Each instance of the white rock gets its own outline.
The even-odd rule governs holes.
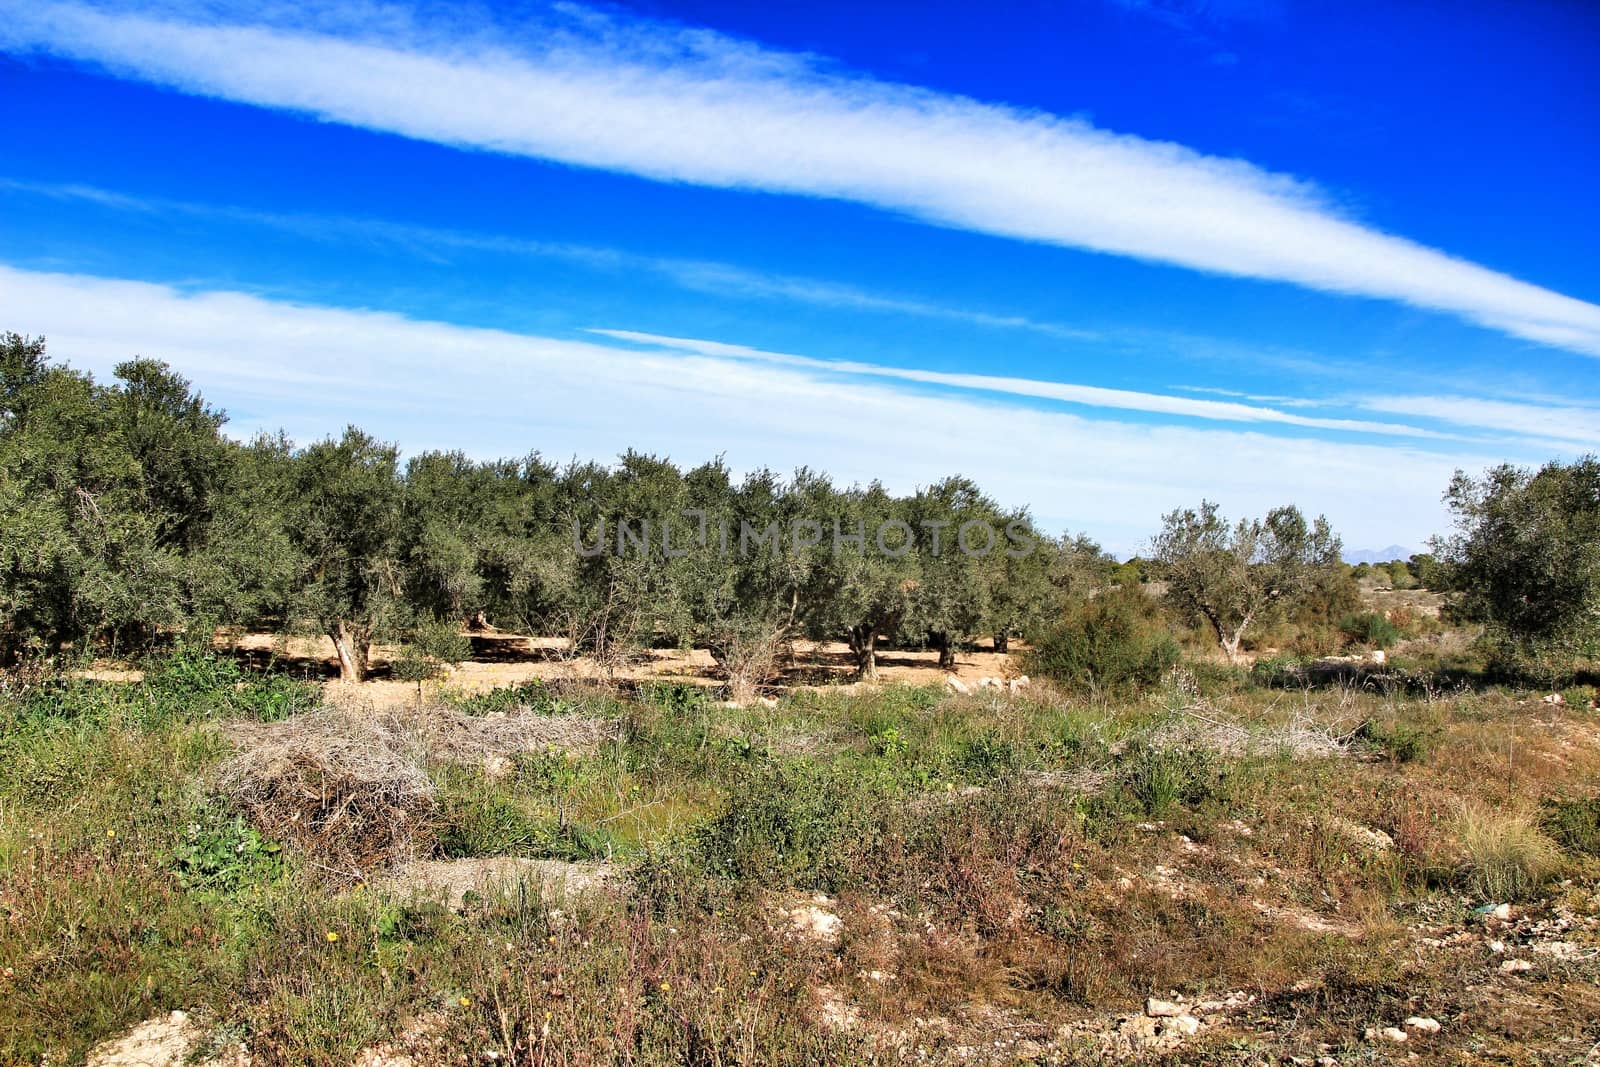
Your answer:
[[[1386,653],[1383,649],[1373,650],[1370,657],[1374,664],[1382,665],[1386,663]]]
[[[120,1037],[103,1042],[88,1053],[87,1067],[179,1067],[187,1061],[202,1035],[183,1011],[172,1011],[168,1016],[152,1018],[136,1026]]]
[[[1438,1033],[1442,1025],[1436,1020],[1430,1017],[1411,1016],[1404,1020],[1405,1029],[1431,1034]]]
[[[1488,943],[1488,950],[1494,954],[1503,954],[1506,950],[1506,946],[1504,942],[1500,940],[1493,940]]]
[[[1201,1025],[1200,1020],[1194,1016],[1186,1014],[1180,1014],[1165,1021],[1162,1028],[1164,1033],[1173,1033],[1185,1036],[1192,1036],[1199,1032]]]
[[[1544,703],[1552,705],[1560,705],[1564,704],[1564,698],[1562,694],[1558,692],[1552,693],[1542,698]]]
[[[1146,1003],[1145,1010],[1146,1015],[1153,1018],[1172,1018],[1184,1015],[1185,1011],[1184,1007],[1178,1004],[1153,998],[1149,998]]]
[[[1511,918],[1512,910],[1510,904],[1502,903],[1494,908],[1491,914],[1496,920],[1503,921],[1507,921]]]
[[[1530,971],[1533,965],[1530,961],[1523,959],[1509,959],[1502,962],[1499,967],[1500,972],[1508,974],[1524,973]]]
[[[954,675],[947,675],[944,680],[945,687],[954,692],[962,695],[966,695],[970,694],[971,690],[969,686]]]
[[[1008,687],[1010,694],[1016,694],[1021,690],[1029,687],[1031,683],[1030,678],[1026,675],[1022,675],[1010,681]]]
[[[1404,1031],[1396,1027],[1385,1027],[1381,1032],[1381,1036],[1386,1040],[1393,1043],[1402,1043],[1407,1040],[1407,1036]]]
[[[828,943],[833,943],[838,940],[843,924],[839,916],[814,904],[807,904],[792,909],[787,912],[792,927],[796,932],[811,940]]]

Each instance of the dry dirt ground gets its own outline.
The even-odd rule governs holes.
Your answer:
[[[655,649],[645,651],[639,661],[618,669],[609,677],[590,657],[573,655],[564,639],[496,632],[465,634],[472,643],[472,659],[448,668],[439,684],[461,693],[482,693],[535,679],[547,681],[559,679],[606,681],[627,685],[656,681],[720,687],[711,655],[705,650]],[[415,705],[417,696],[415,685],[386,678],[396,647],[375,645],[372,655],[372,678],[356,686],[339,683],[332,642],[326,637],[288,637],[267,633],[251,633],[235,637],[219,636],[215,644],[261,666],[271,662],[294,673],[324,679],[328,700],[382,709]],[[896,651],[878,653],[879,680],[884,684],[936,685],[951,675],[973,688],[985,677],[1007,679],[1018,671],[1011,655],[989,651],[960,651],[953,673],[939,670],[936,651]],[[785,668],[774,690],[847,686],[854,682],[854,660],[844,642],[796,642],[794,662]],[[83,676],[102,681],[138,682],[142,673],[117,662],[102,662]]]

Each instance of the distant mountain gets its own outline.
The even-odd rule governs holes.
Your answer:
[[[1346,563],[1353,565],[1364,563],[1370,564],[1409,559],[1414,550],[1398,545],[1391,545],[1379,550],[1364,549],[1356,550],[1348,550],[1343,553],[1343,558]]]

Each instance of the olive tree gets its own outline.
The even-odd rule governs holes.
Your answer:
[[[334,644],[341,680],[359,683],[367,675],[371,647],[377,635],[396,629],[405,610],[402,526],[403,486],[398,472],[398,449],[350,426],[339,440],[329,439],[310,446],[297,456],[293,476],[295,506],[288,519],[292,538],[302,558],[294,608],[297,615],[313,619]]]
[[[968,478],[950,477],[916,492],[905,504],[906,515],[916,536],[916,573],[905,630],[924,637],[928,645],[938,652],[940,669],[954,669],[956,645],[992,628],[995,594],[1005,578],[1007,544],[1001,510]]]
[[[1199,509],[1174,510],[1163,518],[1163,526],[1151,548],[1158,576],[1167,583],[1167,601],[1181,616],[1204,618],[1231,664],[1238,661],[1240,646],[1248,627],[1272,613],[1298,602],[1329,570],[1339,565],[1341,543],[1322,516],[1310,523],[1294,505],[1275,508],[1263,519],[1243,519],[1230,526],[1214,503],[1203,501]]]
[[[844,635],[855,662],[858,678],[871,681],[877,677],[876,648],[880,637],[897,635],[910,614],[919,574],[914,532],[905,505],[875,482],[866,487],[818,493],[809,512],[827,525],[821,532],[827,551],[818,553],[802,599],[811,635],[822,640]]]
[[[1456,533],[1435,542],[1435,552],[1449,567],[1452,587],[1460,592],[1463,612],[1486,623],[1493,634],[1521,653],[1550,652],[1593,655],[1600,640],[1600,460],[1591,454],[1568,464],[1552,462],[1535,471],[1503,464],[1475,479],[1458,470],[1444,497],[1455,518]]]

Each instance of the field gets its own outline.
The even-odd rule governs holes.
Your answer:
[[[1584,1063],[1600,1057],[1600,723],[1583,689],[1562,696],[1481,685],[1395,657],[1308,674],[1190,660],[1142,696],[1113,700],[1071,696],[1037,680],[1025,688],[952,692],[923,654],[888,652],[878,686],[838,685],[834,648],[804,649],[791,685],[747,707],[729,706],[697,676],[696,658],[667,654],[613,681],[522,640],[496,635],[478,648],[518,647],[421,689],[379,680],[357,687],[294,678],[318,666],[314,645],[262,672],[260,639],[229,650],[183,650],[131,670],[13,680],[0,702],[0,1062],[125,1064],[738,1063]],[[973,678],[1017,673],[1004,656],[963,652],[958,667]]]

